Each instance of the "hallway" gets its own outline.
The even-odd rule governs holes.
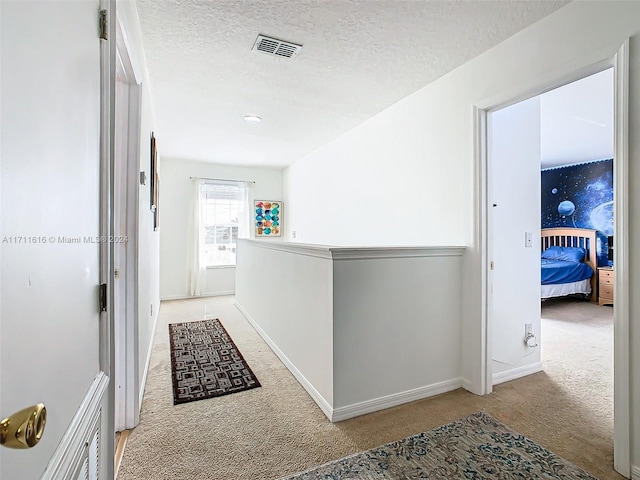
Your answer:
[[[606,418],[596,416],[591,401],[594,391],[581,396],[567,389],[567,382],[557,368],[497,386],[493,394],[481,398],[461,389],[449,393],[334,424],[330,422],[234,306],[234,297],[211,297],[198,299],[162,302],[140,424],[130,435],[118,478],[122,480],[165,479],[209,479],[213,480],[252,479],[273,479],[444,424],[483,409],[516,430],[604,480],[622,478],[612,470],[611,426]],[[231,395],[173,406],[167,324],[201,319],[206,316],[220,319],[263,386]]]

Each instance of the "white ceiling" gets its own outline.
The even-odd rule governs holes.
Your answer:
[[[561,7],[566,1],[538,1],[344,0],[137,0],[152,90],[160,154],[164,156],[229,164],[283,167],[292,163],[410,94]],[[293,59],[278,58],[250,51],[258,33],[303,45],[301,52]],[[264,118],[260,124],[248,124],[241,119],[247,114],[256,114]]]
[[[556,89],[541,95],[541,167],[545,168],[603,159],[612,158],[614,145],[614,84],[613,69],[609,69]]]

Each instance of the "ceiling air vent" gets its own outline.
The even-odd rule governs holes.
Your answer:
[[[294,57],[301,49],[303,45],[298,45],[262,35],[259,34],[253,46],[252,50],[275,56],[290,58]]]

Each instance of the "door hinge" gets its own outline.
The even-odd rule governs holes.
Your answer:
[[[100,39],[107,40],[108,40],[108,10],[104,9],[99,11],[99,23],[100,35]]]
[[[104,283],[100,285],[99,292],[99,304],[100,312],[106,312],[107,310],[107,285],[108,284]]]
[[[491,261],[490,264],[490,270],[494,270],[494,261]]]

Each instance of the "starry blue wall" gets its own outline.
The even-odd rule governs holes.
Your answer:
[[[598,266],[608,265],[607,252],[607,236],[613,235],[613,159],[608,159],[594,162],[542,170],[541,175],[542,196],[541,221],[542,228],[559,227],[570,227],[594,229],[598,230]]]

